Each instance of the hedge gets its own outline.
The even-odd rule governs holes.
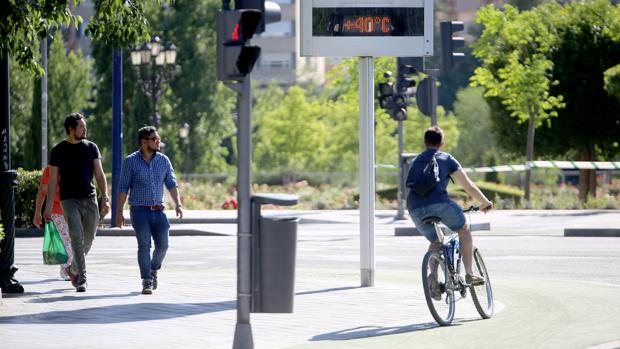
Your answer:
[[[479,181],[475,183],[487,198],[492,201],[497,200],[503,200],[510,199],[517,203],[520,202],[524,194],[522,190],[514,187],[490,182]],[[466,199],[470,196],[458,185],[450,184],[448,188],[449,196],[455,199]],[[385,199],[396,200],[397,191],[397,187],[394,187],[376,191],[378,196]]]
[[[42,174],[42,170],[31,171],[27,171],[20,168],[18,170],[18,185],[15,191],[15,226],[20,228],[31,227],[35,209],[35,202],[39,187],[39,182]]]
[[[35,208],[36,196],[38,193],[40,180],[43,170],[27,171],[20,168],[18,170],[18,185],[15,191],[15,226],[21,228],[32,227],[32,219],[34,215]],[[99,207],[101,207],[101,194],[97,189],[97,196]],[[107,183],[110,183],[109,178]]]

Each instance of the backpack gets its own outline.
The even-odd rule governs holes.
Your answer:
[[[434,153],[427,161],[421,161],[415,164],[416,166],[411,165],[406,181],[406,186],[412,191],[420,196],[424,196],[435,188],[440,182],[439,167]]]

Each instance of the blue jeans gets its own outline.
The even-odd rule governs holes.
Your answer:
[[[452,231],[457,232],[465,225],[466,220],[461,207],[453,201],[449,201],[449,202],[426,205],[415,209],[408,208],[409,213],[417,229],[431,242],[436,241],[438,237],[432,224],[425,224],[421,221],[428,216],[436,216],[441,218],[442,223],[448,227]]]
[[[137,254],[141,277],[143,279],[152,279],[151,271],[156,271],[160,269],[166,254],[168,247],[169,228],[170,226],[167,218],[163,210],[159,210],[153,211],[147,208],[137,207],[131,207],[130,211],[130,215],[133,228],[136,234],[138,245],[138,250]],[[155,246],[152,257],[150,253],[151,245],[151,236]]]

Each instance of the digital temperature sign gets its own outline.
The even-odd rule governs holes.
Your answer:
[[[364,56],[391,56],[414,57],[431,56],[433,52],[433,0],[386,0],[382,1],[372,0],[303,0],[300,6],[300,43],[302,56],[339,56],[343,57]]]
[[[423,8],[314,8],[312,15],[313,20],[312,27],[313,36],[424,36],[424,13]]]

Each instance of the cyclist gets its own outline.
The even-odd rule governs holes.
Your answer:
[[[437,216],[450,230],[458,232],[460,247],[466,272],[466,283],[470,285],[480,285],[484,283],[484,278],[473,273],[472,265],[473,257],[473,243],[471,233],[467,226],[465,217],[460,206],[449,198],[447,191],[448,179],[453,178],[470,195],[480,203],[481,210],[486,213],[493,205],[469,178],[462,168],[459,162],[451,155],[441,151],[444,145],[444,137],[443,130],[437,126],[432,126],[425,131],[424,138],[426,150],[416,157],[411,165],[410,174],[429,163],[432,157],[435,157],[439,171],[439,183],[424,195],[417,194],[414,190],[410,190],[407,199],[407,206],[410,216],[416,227],[430,242],[429,250],[438,251],[441,246],[433,225],[422,223],[423,219],[429,216]]]

